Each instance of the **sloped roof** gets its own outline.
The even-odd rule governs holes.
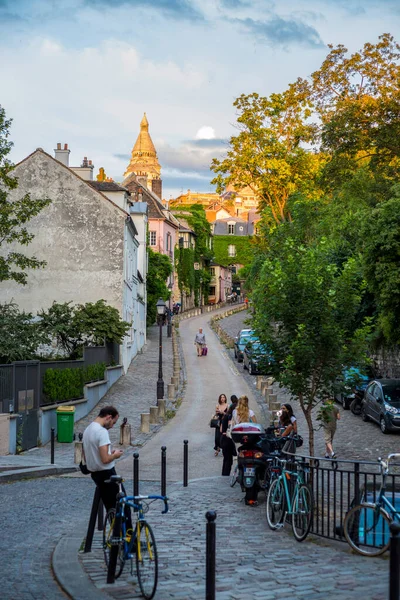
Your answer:
[[[154,192],[143,186],[138,182],[135,174],[131,172],[124,180],[124,186],[131,192],[141,192],[143,199],[148,205],[148,219],[162,219],[168,221],[173,227],[178,228],[178,221],[164,206]]]
[[[128,192],[127,188],[124,187],[120,185],[115,182],[99,181],[88,181],[89,184],[98,191],[105,192]]]
[[[91,186],[89,181],[82,178],[75,172],[70,168],[62,163],[46,152],[42,148],[38,148],[14,166],[17,167],[21,165],[32,157],[39,152],[43,154],[52,161],[53,161],[64,169],[70,174],[78,179],[92,189],[96,193],[118,210],[118,211],[124,215],[124,217],[129,217],[129,213],[128,213],[109,198],[99,190],[96,189]]]

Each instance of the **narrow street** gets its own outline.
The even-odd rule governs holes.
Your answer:
[[[160,569],[157,599],[198,600],[205,598],[205,512],[212,509],[217,511],[217,600],[246,600],[250,598],[270,600],[286,597],[314,599],[383,600],[387,598],[388,576],[388,560],[363,558],[352,554],[345,543],[335,543],[311,536],[301,544],[295,541],[288,525],[282,531],[270,532],[265,519],[265,499],[260,492],[258,507],[245,507],[240,487],[229,488],[229,478],[221,478],[222,457],[214,457],[213,432],[208,425],[219,393],[247,394],[262,423],[268,418],[257,405],[253,378],[243,377],[207,323],[211,315],[181,321],[179,329],[187,376],[185,398],[177,414],[140,449],[140,493],[156,493],[160,488],[160,447],[167,446],[167,492],[170,499],[170,512],[161,516],[161,506],[153,505],[147,516],[155,531],[160,561]],[[90,477],[67,476],[18,482],[2,486],[2,535],[0,547],[4,559],[0,568],[2,580],[2,597],[6,600],[58,600],[66,597],[53,577],[50,563],[52,553],[60,539],[72,538],[76,541],[75,556],[85,535],[94,487]],[[135,575],[131,576],[129,566],[114,585],[107,586],[100,533],[96,531],[92,554],[78,555],[94,590],[116,600],[140,598]],[[207,358],[198,358],[192,341],[200,325],[205,330],[209,352]],[[182,459],[184,438],[189,440],[189,487],[182,487]],[[132,454],[119,462],[117,471],[126,477],[128,491],[132,488]]]

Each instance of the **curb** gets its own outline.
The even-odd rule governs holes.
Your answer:
[[[60,475],[73,472],[77,472],[79,470],[78,466],[65,467],[55,466],[44,466],[42,467],[33,467],[15,470],[10,470],[4,473],[0,473],[0,484],[19,480],[39,478],[56,475]]]
[[[110,600],[111,598],[107,593],[96,587],[93,584],[83,568],[78,556],[78,550],[82,542],[82,537],[70,537],[64,536],[59,541],[56,546],[52,555],[51,562],[52,569],[56,580],[64,592],[73,600]]]

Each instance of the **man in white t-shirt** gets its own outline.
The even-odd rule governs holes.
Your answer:
[[[120,458],[123,453],[121,449],[115,450],[111,450],[111,445],[108,431],[116,424],[119,416],[117,409],[112,406],[106,406],[101,409],[98,416],[85,430],[83,436],[83,448],[87,467],[90,472],[93,480],[99,488],[102,501],[107,511],[111,508],[115,507],[116,501],[116,496],[119,491],[119,484],[111,483],[104,483],[111,475],[116,474],[115,465],[115,459]]]

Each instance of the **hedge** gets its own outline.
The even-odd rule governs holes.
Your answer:
[[[49,369],[45,372],[43,380],[43,391],[47,403],[68,400],[78,399],[83,397],[83,388],[85,384],[96,381],[103,380],[106,366],[105,363],[96,363],[96,364],[83,367],[60,369]]]

